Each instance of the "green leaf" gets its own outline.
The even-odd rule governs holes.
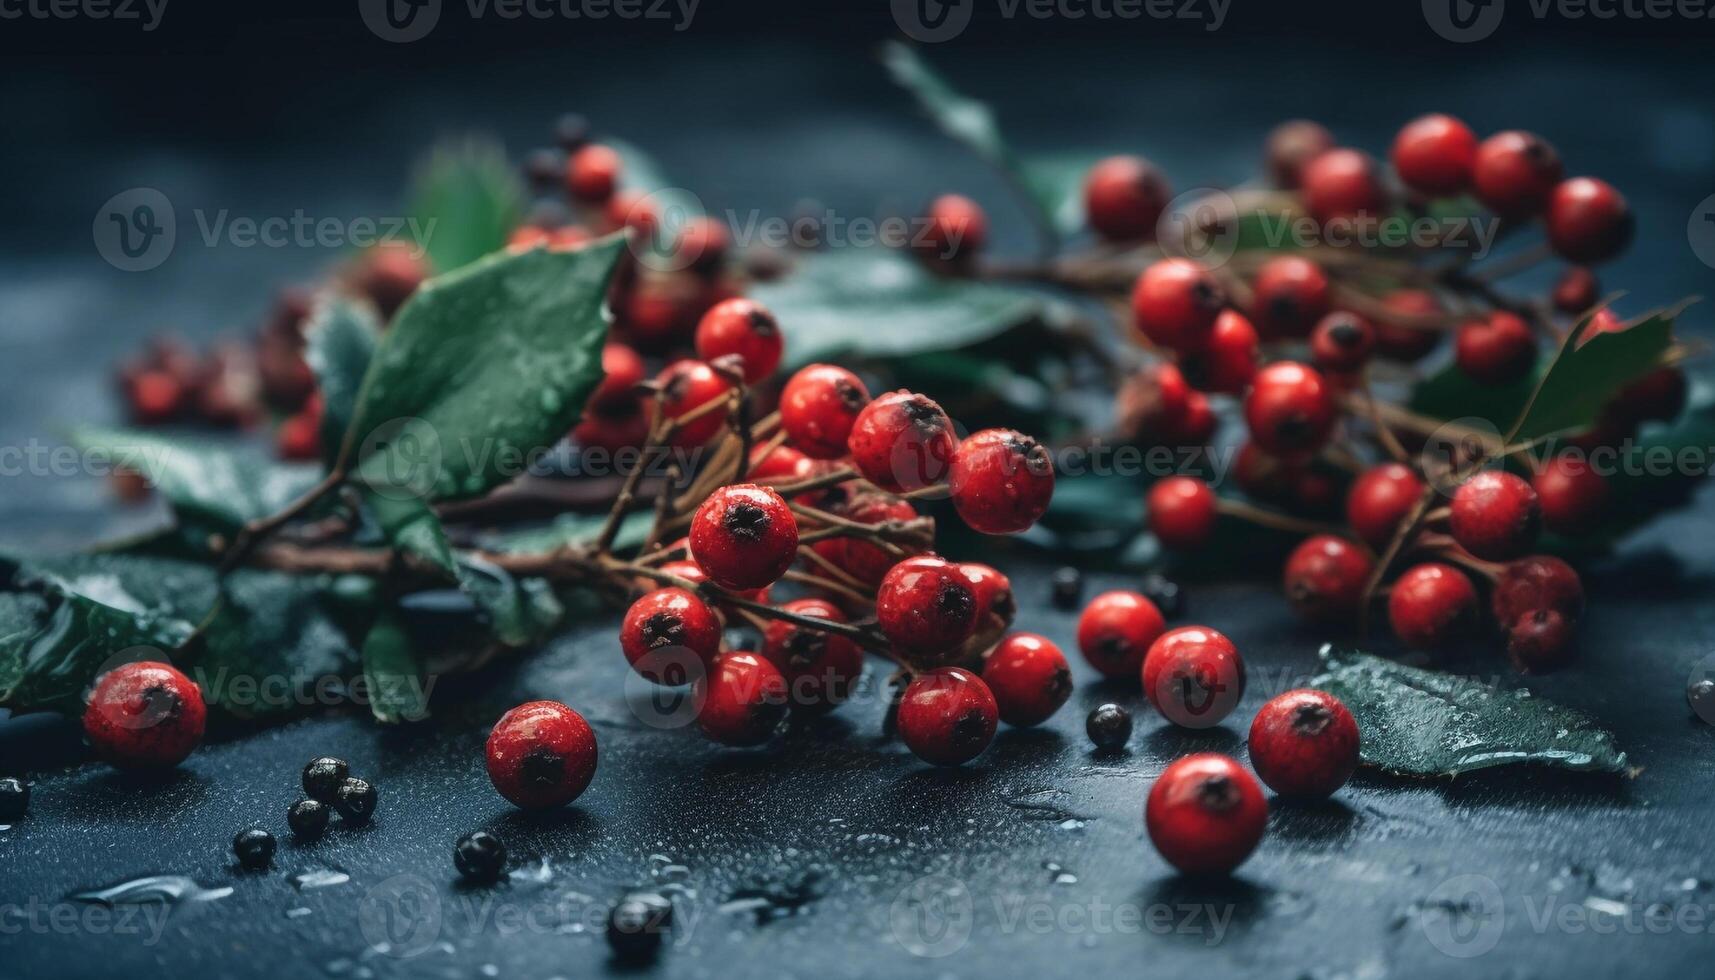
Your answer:
[[[524,195],[518,176],[500,146],[486,141],[468,140],[436,146],[416,171],[411,210],[427,240],[427,252],[433,268],[441,273],[451,272],[503,248],[520,219]]]
[[[335,462],[355,410],[362,383],[381,337],[382,323],[373,305],[330,292],[319,297],[305,330],[306,359],[316,375],[323,406],[321,438],[326,463],[331,467]]]
[[[468,555],[459,558],[458,572],[461,589],[484,613],[493,636],[499,643],[515,649],[538,646],[549,638],[564,618],[564,609],[545,579],[517,579],[501,568]]]
[[[1045,299],[1014,286],[937,276],[909,258],[891,250],[874,248],[833,250],[804,256],[789,275],[775,282],[756,285],[750,295],[775,313],[785,333],[787,357],[793,367],[847,355],[881,358],[913,356],[927,352],[957,350],[994,337],[1046,314]]]
[[[446,572],[450,582],[457,574],[456,558],[441,521],[425,498],[399,495],[368,489],[364,495],[365,504],[375,519],[388,543],[401,552],[423,559]]]
[[[538,554],[554,551],[566,546],[594,544],[606,519],[606,514],[562,514],[545,526],[512,531],[491,536],[486,543],[491,550],[512,554]],[[614,550],[625,551],[642,545],[655,518],[649,511],[635,511],[623,517],[614,542]]]
[[[380,722],[389,724],[420,721],[428,717],[430,683],[412,645],[410,637],[398,614],[392,610],[384,610],[365,637],[361,653],[364,680],[372,714]]]
[[[1614,746],[1612,735],[1581,712],[1534,697],[1527,689],[1504,690],[1466,678],[1408,667],[1372,655],[1325,646],[1319,654],[1324,671],[1311,684],[1339,698],[1352,711],[1362,734],[1361,761],[1399,775],[1446,776],[1496,766],[1531,763],[1581,771],[1624,773],[1628,757]]]
[[[403,307],[376,351],[357,402],[358,478],[376,491],[439,500],[476,496],[520,474],[530,454],[555,444],[577,421],[587,398],[602,376],[600,353],[609,327],[604,305],[607,288],[625,243],[617,234],[572,251],[535,249],[519,254],[501,253],[424,284]]]

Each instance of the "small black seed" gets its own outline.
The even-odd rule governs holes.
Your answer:
[[[16,777],[0,778],[0,821],[14,821],[24,816],[27,811],[30,798],[30,789],[27,783]]]
[[[1054,572],[1052,578],[1052,602],[1055,607],[1064,610],[1076,610],[1080,604],[1083,586],[1081,571],[1072,567],[1062,567]]]
[[[1150,574],[1145,577],[1140,585],[1140,592],[1153,603],[1165,618],[1172,619],[1180,616],[1185,612],[1186,603],[1182,589],[1178,584],[1158,574]]]
[[[670,900],[656,893],[640,892],[626,895],[614,907],[610,913],[606,930],[607,940],[616,957],[627,960],[641,960],[651,958],[660,947],[666,934],[672,929],[673,909]]]
[[[1133,731],[1133,721],[1130,713],[1120,705],[1109,703],[1098,706],[1086,718],[1086,732],[1092,743],[1102,751],[1117,751],[1125,746]]]
[[[366,823],[371,819],[377,806],[378,796],[375,787],[365,780],[353,777],[347,779],[339,786],[333,806],[344,821],[358,825]]]
[[[349,767],[346,761],[331,757],[321,757],[313,760],[305,766],[302,776],[303,789],[310,798],[326,803],[333,803],[341,785],[349,775]]]
[[[505,867],[507,856],[507,850],[503,842],[492,834],[482,831],[475,831],[460,838],[455,844],[454,863],[461,876],[472,882],[493,882],[499,879]]]
[[[232,847],[242,867],[252,870],[264,870],[270,865],[276,848],[276,841],[273,835],[265,830],[252,828],[240,832],[234,837]]]
[[[325,831],[329,822],[331,811],[328,805],[318,800],[306,798],[297,801],[288,808],[287,822],[294,835],[300,839],[309,840],[319,838]]]

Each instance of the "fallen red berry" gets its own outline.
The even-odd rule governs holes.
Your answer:
[[[960,765],[980,755],[992,741],[997,727],[998,705],[992,692],[980,677],[962,668],[945,667],[916,676],[907,686],[899,703],[897,723],[900,736],[910,750],[923,761],[942,766]]]
[[[201,691],[189,677],[166,663],[134,661],[117,667],[100,676],[91,693],[83,715],[83,728],[90,745],[101,758],[115,766],[126,768],[172,767],[183,761],[202,741],[208,712]]]
[[[982,677],[997,701],[1000,719],[1013,726],[1032,726],[1047,720],[1066,702],[1072,692],[1072,679],[1066,659],[1058,647],[1046,638],[1034,633],[1016,633],[1006,636],[988,657],[983,667]]]
[[[1215,630],[1200,626],[1187,626],[1168,631],[1156,639],[1146,653],[1141,672],[1144,693],[1154,707],[1170,722],[1188,728],[1211,728],[1229,715],[1242,697],[1246,684],[1246,673],[1243,661],[1230,639]]]
[[[1325,692],[1312,689],[1291,690],[1268,701],[1258,712],[1249,731],[1248,746],[1251,764],[1262,781],[1282,796],[1300,798],[1326,798],[1348,781],[1358,765],[1360,734],[1355,720],[1342,701]]]
[[[542,700],[519,705],[502,716],[488,737],[486,748],[487,768],[491,781],[500,794],[515,805],[527,809],[544,809],[565,805],[578,797],[589,786],[597,766],[597,745],[594,732],[578,712],[558,702]]]
[[[1268,807],[1257,781],[1231,758],[1213,753],[1198,753],[1180,759],[1168,766],[1152,785],[1145,808],[1145,823],[1152,843],[1167,862],[1187,875],[1228,874],[1242,863],[1260,842],[1267,825]]]
[[[1164,617],[1155,604],[1140,593],[1127,591],[1111,591],[1098,596],[1082,611],[1077,628],[1077,643],[1086,660],[1106,677],[1128,679],[1140,678],[1146,652],[1166,628]]]

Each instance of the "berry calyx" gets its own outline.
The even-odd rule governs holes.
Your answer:
[[[732,591],[763,588],[777,581],[794,561],[798,542],[798,524],[787,503],[772,489],[753,484],[741,484],[720,488],[699,505],[692,518],[689,539],[691,556],[715,584]]]
[[[1286,564],[1284,574],[1284,591],[1292,606],[1299,614],[1312,621],[1333,624],[1347,624],[1353,622],[1362,608],[1364,589],[1374,569],[1374,562],[1362,548],[1343,538],[1327,534],[1309,537],[1293,551]]]
[[[621,623],[620,646],[628,661],[636,672],[654,683],[673,686],[689,683],[719,652],[723,627],[718,614],[697,595],[680,588],[661,588],[646,594],[631,605]]]
[[[1497,578],[1491,597],[1491,608],[1497,622],[1505,628],[1537,610],[1547,609],[1557,612],[1568,622],[1575,622],[1583,615],[1585,595],[1579,575],[1568,563],[1552,556],[1537,555],[1509,563]]]
[[[963,668],[943,667],[917,676],[907,686],[900,699],[897,716],[898,732],[908,748],[919,758],[934,765],[955,766],[969,761],[982,753],[992,741],[997,728],[998,706],[995,696],[983,679]]]
[[[1105,703],[1092,710],[1087,716],[1085,726],[1087,736],[1098,751],[1111,753],[1121,750],[1129,740],[1133,729],[1133,720],[1130,712],[1118,704]]]
[[[921,394],[901,390],[882,395],[863,408],[855,420],[847,442],[853,463],[867,480],[884,490],[899,493],[941,483],[947,477],[958,444],[952,421],[936,402]]]
[[[1227,303],[1226,295],[1206,268],[1189,259],[1171,258],[1153,263],[1140,274],[1130,297],[1135,327],[1155,345],[1187,353],[1201,350],[1207,343],[1216,319]]]
[[[1424,483],[1410,467],[1399,463],[1387,463],[1367,469],[1353,484],[1347,495],[1346,516],[1349,524],[1362,540],[1378,551],[1386,548],[1407,516],[1418,503],[1425,491]]]
[[[827,364],[812,364],[797,371],[787,382],[780,397],[779,408],[782,427],[797,448],[813,459],[836,459],[848,453],[847,442],[857,418],[870,401],[869,391],[857,376],[844,368]]]
[[[1420,117],[1403,127],[1393,143],[1391,157],[1395,170],[1402,182],[1415,191],[1434,198],[1450,196],[1466,188],[1470,182],[1478,147],[1476,136],[1462,121],[1445,114],[1435,113]]]
[[[698,357],[705,361],[712,361],[720,356],[737,355],[742,359],[745,383],[753,385],[771,376],[779,364],[784,350],[783,336],[775,316],[762,305],[746,298],[733,298],[717,303],[704,314],[695,331],[695,345]]]
[[[1033,438],[1009,429],[986,429],[967,437],[955,452],[949,474],[949,488],[955,510],[970,528],[986,534],[1011,534],[1027,530],[1047,511],[1054,487],[1054,468],[1047,449]]]
[[[820,712],[834,709],[848,697],[863,668],[863,652],[847,637],[812,629],[782,620],[770,621],[763,637],[762,655],[776,666],[785,679],[789,703],[793,710]],[[842,623],[847,621],[845,614],[831,602],[817,598],[804,598],[785,603],[781,608],[788,612]]]
[[[580,714],[562,703],[544,700],[524,703],[503,714],[485,743],[487,771],[496,790],[515,806],[527,809],[545,809],[562,806],[577,798],[590,784],[597,766],[597,744],[594,732]]]
[[[1193,875],[1229,874],[1252,853],[1264,834],[1268,816],[1268,805],[1256,780],[1232,759],[1215,753],[1198,753],[1179,759],[1166,768],[1151,787],[1145,809],[1145,821],[1150,840],[1162,857],[1182,873]]]
[[[925,257],[935,261],[952,263],[968,259],[982,250],[987,241],[988,229],[986,214],[974,200],[958,194],[945,194],[932,201],[924,217],[922,227],[914,237],[914,245]]]
[[[1101,160],[1090,169],[1084,185],[1085,211],[1091,227],[1102,237],[1110,241],[1123,242],[1154,239],[1156,226],[1171,197],[1171,189],[1166,178],[1156,166],[1146,159],[1134,156],[1115,156]]]
[[[96,682],[83,716],[83,730],[94,751],[108,763],[121,768],[165,768],[182,762],[200,743],[206,726],[207,710],[201,691],[186,675],[165,663],[137,662],[124,664],[109,671]]]
[[[1246,673],[1242,658],[1231,640],[1217,631],[1200,625],[1172,629],[1158,637],[1146,653],[1141,672],[1144,693],[1154,707],[1169,721],[1183,727],[1200,729],[1217,725],[1235,708],[1245,689]]]
[[[1253,282],[1254,297],[1251,307],[1252,318],[1262,336],[1272,339],[1305,337],[1329,310],[1330,292],[1327,276],[1314,262],[1299,256],[1289,255],[1267,260],[1258,271]]]
[[[705,362],[686,359],[674,362],[662,370],[656,380],[660,390],[660,408],[667,418],[678,419],[710,402],[726,397],[732,388],[729,382]],[[670,441],[675,446],[688,448],[702,445],[723,428],[726,420],[721,410],[711,410],[676,431]]]
[[[1321,373],[1305,364],[1287,361],[1270,365],[1259,372],[1244,405],[1245,416],[1253,438],[1262,449],[1282,458],[1304,457],[1318,451],[1331,435],[1337,415],[1333,392]]]
[[[722,744],[735,747],[751,747],[767,741],[786,713],[788,692],[786,678],[775,665],[759,654],[747,651],[733,651],[717,656],[706,677],[694,684],[694,697],[698,705],[697,724],[707,737]]]
[[[1524,555],[1534,542],[1541,527],[1541,510],[1537,495],[1528,482],[1513,474],[1501,471],[1487,471],[1476,475],[1458,488],[1451,502],[1450,528],[1456,541],[1475,557],[1490,561],[1507,561]]]
[[[1476,625],[1478,606],[1475,588],[1465,573],[1450,565],[1439,563],[1425,563],[1407,570],[1394,584],[1388,600],[1390,627],[1403,644],[1414,649],[1433,650],[1469,633]]]
[[[566,189],[577,200],[592,204],[603,204],[614,194],[622,164],[619,154],[605,145],[591,143],[584,145],[569,156],[566,166]]]
[[[1265,140],[1265,166],[1275,186],[1288,190],[1297,189],[1301,184],[1303,170],[1312,159],[1335,147],[1333,136],[1324,126],[1314,121],[1299,119],[1281,123],[1272,129]]]
[[[454,865],[463,879],[475,883],[491,883],[497,881],[505,870],[507,850],[503,842],[497,837],[485,831],[476,831],[463,835],[454,844]]]
[[[938,557],[922,556],[898,562],[883,578],[877,590],[876,611],[878,625],[895,649],[903,654],[932,656],[945,655],[957,650],[972,634],[976,626],[977,605],[975,587],[960,568]]]
[[[1515,130],[1501,132],[1487,138],[1478,146],[1472,166],[1472,182],[1475,195],[1489,210],[1502,217],[1514,219],[1528,217],[1542,212],[1565,170],[1558,154],[1550,144],[1533,133]]]
[[[1608,481],[1592,467],[1588,459],[1580,455],[1565,454],[1550,458],[1539,466],[1532,480],[1532,486],[1538,497],[1544,527],[1555,534],[1577,535],[1590,531],[1600,522],[1607,509],[1610,493]]]
[[[1555,252],[1569,261],[1585,265],[1597,263],[1616,256],[1630,244],[1634,231],[1634,219],[1627,200],[1610,185],[1596,178],[1581,177],[1565,180],[1556,186],[1549,200],[1546,222],[1548,239]]]
[[[1108,678],[1139,679],[1147,650],[1166,629],[1164,616],[1153,602],[1138,592],[1112,591],[1096,596],[1080,615],[1076,635],[1080,652],[1093,667]]]
[[[1376,163],[1369,155],[1351,148],[1335,148],[1322,153],[1312,159],[1302,170],[1301,189],[1306,208],[1313,218],[1324,225],[1337,221],[1349,221],[1363,217],[1372,219],[1381,215],[1388,207],[1388,196],[1382,184]]]
[[[1152,486],[1147,497],[1148,526],[1164,546],[1176,550],[1192,550],[1206,543],[1213,533],[1217,518],[1217,499],[1211,487],[1204,480],[1187,476],[1176,476],[1163,479]]]
[[[1013,726],[1026,727],[1038,724],[1048,719],[1066,702],[1072,691],[1072,680],[1069,666],[1059,647],[1044,637],[1031,633],[1015,633],[1006,636],[989,656],[983,666],[982,677],[997,702],[1000,719]]]
[[[1250,729],[1248,744],[1251,764],[1262,781],[1281,796],[1300,798],[1326,798],[1347,782],[1359,762],[1359,729],[1350,711],[1338,698],[1317,689],[1296,689],[1273,698],[1259,710]]]
[[[1367,363],[1376,345],[1376,330],[1368,320],[1350,312],[1337,311],[1322,318],[1311,332],[1312,357],[1317,367],[1326,372],[1342,374],[1358,371]]]
[[[1471,378],[1485,385],[1505,385],[1519,380],[1529,373],[1537,360],[1537,347],[1535,337],[1527,323],[1517,315],[1504,311],[1494,311],[1485,318],[1468,322],[1458,330],[1455,347],[1456,361],[1460,369]]]

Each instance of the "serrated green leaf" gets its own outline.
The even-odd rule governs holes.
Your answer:
[[[421,721],[429,716],[429,688],[428,679],[400,617],[393,610],[384,610],[369,631],[362,646],[361,657],[367,696],[373,716],[384,724]]]
[[[436,146],[418,169],[414,185],[411,211],[427,238],[426,248],[433,268],[440,273],[451,272],[503,248],[519,220],[525,195],[516,172],[499,145],[479,140],[468,140]]]
[[[335,462],[355,410],[362,383],[380,339],[382,326],[380,317],[371,304],[330,292],[319,297],[304,331],[306,344],[305,358],[316,375],[323,408],[321,436],[325,462],[331,467]]]
[[[1615,746],[1612,735],[1581,712],[1538,698],[1525,689],[1503,689],[1471,679],[1409,667],[1371,655],[1325,646],[1319,653],[1323,671],[1311,684],[1339,698],[1353,713],[1361,733],[1361,761],[1393,773],[1416,776],[1446,776],[1497,766],[1530,763],[1581,771],[1624,773],[1628,757]]]

